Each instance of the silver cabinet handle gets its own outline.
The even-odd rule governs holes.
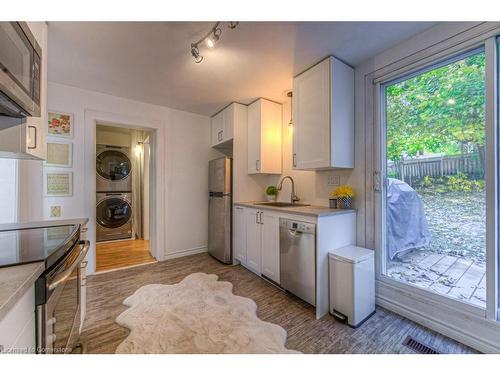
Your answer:
[[[259,171],[260,171],[260,160],[256,160],[255,162],[256,170]]]
[[[28,145],[28,149],[36,149],[37,147],[37,127],[30,125],[28,125],[28,131],[29,133],[29,129],[34,129],[34,146],[32,146]],[[30,140],[33,141],[31,138],[30,136]]]
[[[260,211],[260,224],[264,224],[262,216],[263,212],[264,211]]]
[[[293,153],[293,167],[296,167],[296,153]]]
[[[89,241],[85,241],[84,243],[83,241],[83,247],[77,259],[72,264],[69,268],[62,273],[54,280],[48,285],[48,290],[51,291],[58,287],[58,286],[64,282],[70,277],[77,265],[81,263],[81,262],[85,257],[88,251],[90,246],[90,242]]]
[[[259,224],[259,211],[257,211],[256,214],[256,224]]]

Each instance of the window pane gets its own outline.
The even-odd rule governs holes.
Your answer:
[[[387,275],[402,282],[418,286],[442,295],[485,308],[486,295],[485,290],[485,248],[485,184],[484,180],[485,144],[485,52],[479,52],[385,86],[386,146],[388,180],[386,206],[386,235],[385,239]]]

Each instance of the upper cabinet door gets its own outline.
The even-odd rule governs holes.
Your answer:
[[[211,143],[212,147],[217,146],[226,142],[233,139],[234,130],[235,114],[235,105],[234,103],[224,109],[211,118]]]
[[[211,120],[211,142],[212,146],[215,146],[222,142],[223,130],[223,112],[219,112],[219,113],[212,117]]]
[[[223,142],[229,141],[229,140],[233,139],[234,130],[235,114],[235,104],[233,103],[227,108],[223,111]]]
[[[260,100],[249,105],[247,113],[248,123],[247,129],[248,155],[247,161],[248,163],[248,173],[253,174],[260,173],[261,165],[261,141],[260,143],[261,125],[260,117],[261,111],[261,102]]]
[[[248,173],[251,174],[261,173],[266,174],[282,174],[282,105],[265,99],[260,99],[248,106],[248,137]]]
[[[294,79],[293,90],[293,165],[295,169],[354,168],[354,72],[352,68],[333,57],[329,57],[298,76]]]

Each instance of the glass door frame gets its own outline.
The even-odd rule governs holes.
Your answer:
[[[499,317],[498,306],[498,197],[498,158],[498,66],[497,62],[498,56],[496,34],[487,37],[473,39],[439,51],[409,65],[380,76],[372,75],[372,103],[366,103],[373,106],[373,151],[371,184],[373,200],[372,204],[374,217],[374,225],[373,242],[376,252],[376,270],[377,280],[402,291],[406,291],[422,297],[431,302],[435,302],[449,306],[459,311],[463,311],[495,321]],[[385,220],[386,186],[387,188],[385,105],[384,88],[388,83],[392,83],[449,63],[481,50],[485,52],[485,127],[486,135],[485,156],[486,226],[486,294],[487,298],[486,309],[462,301],[456,300],[416,286],[393,279],[386,275]]]

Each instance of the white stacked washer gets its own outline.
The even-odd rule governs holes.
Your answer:
[[[132,176],[131,172],[132,168],[130,148],[98,144],[96,150],[96,241],[101,241],[125,239],[132,237],[132,206],[131,202]]]

